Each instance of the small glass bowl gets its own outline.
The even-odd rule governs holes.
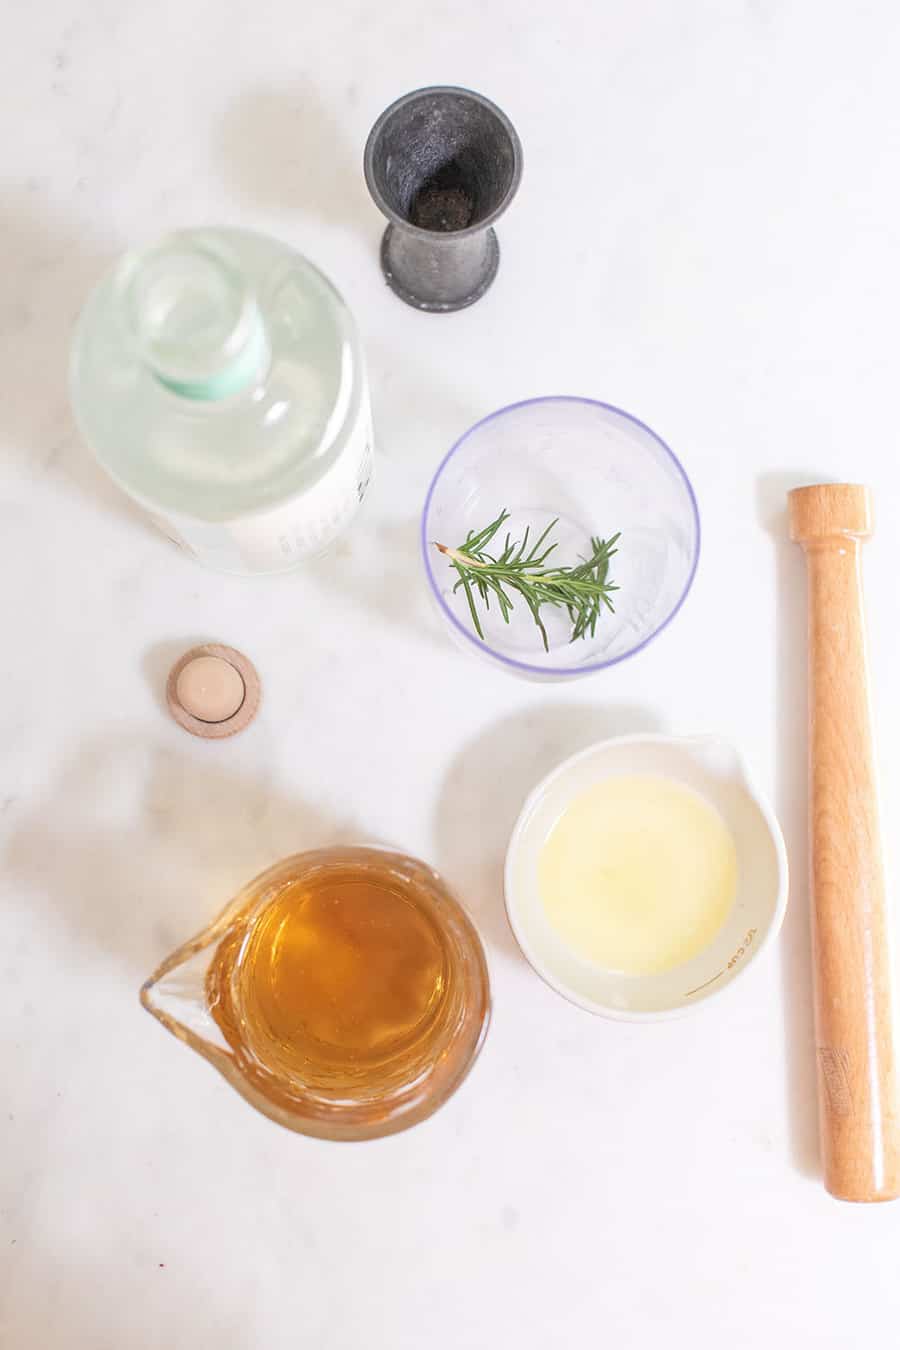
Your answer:
[[[676,1016],[720,995],[748,970],[779,933],[785,913],[790,885],[784,838],[771,806],[755,784],[739,751],[719,736],[632,735],[599,742],[566,759],[534,788],[524,805],[510,839],[505,868],[505,895],[508,920],[521,950],[535,971],[558,993],[589,1012],[617,1020],[657,1021]],[[538,876],[541,853],[557,822],[572,801],[604,779],[630,778],[636,775],[669,780],[700,796],[721,818],[733,840],[738,860],[736,898],[720,929],[707,945],[685,962],[654,974],[627,975],[581,956],[554,929],[544,908]],[[602,859],[594,855],[591,865],[601,870]]]
[[[700,545],[700,521],[694,492],[682,465],[665,443],[642,422],[616,407],[586,398],[558,396],[528,400],[497,411],[469,429],[443,459],[429,488],[422,516],[421,545],[430,589],[449,630],[460,645],[527,679],[560,680],[589,674],[633,655],[664,629],[682,606],[695,575]],[[470,530],[479,531],[503,510],[511,515],[500,536],[519,538],[529,526],[532,540],[556,517],[554,560],[571,565],[590,554],[590,537],[621,533],[617,554],[611,559],[609,577],[619,588],[612,597],[616,613],[602,612],[594,635],[570,642],[571,627],[566,610],[545,606],[541,612],[551,648],[547,653],[527,606],[513,595],[515,608],[507,625],[494,605],[486,612],[478,606],[485,641],[474,631],[463,591],[452,592],[458,574],[434,543],[460,548]]]

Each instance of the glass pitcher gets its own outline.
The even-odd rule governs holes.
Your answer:
[[[211,1062],[252,1105],[284,1126],[308,1135],[345,1140],[371,1138],[397,1132],[429,1116],[457,1088],[476,1058],[489,1025],[490,999],[486,960],[476,929],[438,875],[421,861],[376,847],[335,847],[296,855],[280,862],[246,885],[211,925],[168,957],[141,989],[141,1003],[175,1035]]]

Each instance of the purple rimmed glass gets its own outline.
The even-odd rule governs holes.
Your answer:
[[[638,419],[611,405],[581,397],[551,396],[519,402],[495,412],[470,428],[444,457],[430,485],[422,514],[421,548],[432,595],[453,637],[464,647],[525,678],[559,680],[586,675],[626,659],[647,645],[673,618],[685,600],[696,570],[700,545],[700,523],[695,495],[681,463],[659,436]],[[506,529],[515,539],[529,526],[533,539],[556,517],[554,560],[571,565],[589,554],[591,536],[622,535],[608,575],[620,589],[614,594],[615,613],[602,612],[594,635],[570,643],[571,625],[565,610],[542,609],[551,648],[546,653],[528,608],[519,599],[507,626],[494,605],[487,613],[479,606],[484,642],[475,633],[464,594],[452,590],[458,575],[433,543],[459,547],[470,530],[481,530],[505,508],[511,514]]]

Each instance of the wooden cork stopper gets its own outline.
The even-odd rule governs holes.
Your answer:
[[[189,733],[205,739],[226,738],[242,730],[254,719],[260,700],[260,681],[254,666],[243,654],[230,647],[218,644],[208,644],[191,649],[180,658],[169,674],[166,690],[167,703],[174,720]]]

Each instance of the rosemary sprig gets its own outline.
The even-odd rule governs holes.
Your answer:
[[[458,575],[453,592],[463,588],[475,631],[483,641],[484,635],[476,606],[476,594],[488,611],[492,594],[506,623],[514,607],[509,591],[517,593],[527,606],[541,635],[545,651],[549,651],[548,636],[540,615],[541,607],[548,605],[566,608],[572,625],[571,641],[594,635],[602,607],[615,611],[610,594],[619,588],[608,580],[609,562],[617,550],[618,533],[607,540],[591,537],[592,556],[571,567],[545,565],[557,545],[547,541],[559,519],[552,520],[529,548],[529,528],[520,541],[513,541],[507,532],[501,553],[495,556],[489,548],[510,516],[505,508],[494,521],[479,532],[470,531],[463,545],[456,549],[436,542],[435,547],[448,558]]]

